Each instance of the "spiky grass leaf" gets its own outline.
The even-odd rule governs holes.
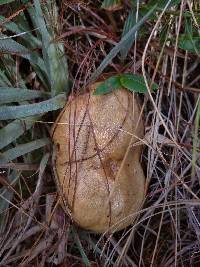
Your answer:
[[[41,138],[43,139],[38,139],[31,142],[25,144],[17,145],[17,146],[13,148],[8,150],[0,155],[0,164],[5,164],[12,161],[13,160],[21,156],[26,154],[43,147],[51,143],[49,138]]]
[[[0,104],[2,104],[14,102],[21,102],[27,100],[31,100],[37,98],[46,97],[50,95],[46,92],[39,91],[35,90],[31,90],[18,88],[4,87],[0,87]]]
[[[64,54],[64,48],[62,43],[55,43],[52,41],[52,37],[53,29],[49,29],[46,25],[44,17],[44,13],[43,13],[41,8],[40,1],[36,0],[34,0],[35,10],[36,14],[35,21],[38,27],[42,37],[42,51],[44,60],[48,75],[49,81],[51,85],[51,92],[53,97],[63,91],[68,92],[68,67],[66,58]],[[56,15],[58,10],[54,10]]]
[[[15,41],[11,38],[5,35],[1,34],[0,37],[0,52],[5,53],[7,53],[16,54],[25,58],[29,60],[31,59],[30,55],[30,51],[28,49],[17,42]]]
[[[122,34],[122,39],[136,23],[136,9],[132,8],[132,10],[130,11],[128,16],[124,24],[124,26]],[[121,55],[121,59],[124,60],[125,60],[126,57],[129,51],[133,44],[134,40],[134,39],[131,40],[123,46],[125,47],[122,47],[120,51]]]
[[[9,37],[2,34],[2,45],[0,42],[0,49],[4,52],[11,52],[19,55],[29,60],[35,71],[45,87],[47,88],[51,87],[52,97],[61,92],[68,90],[68,67],[65,55],[64,54],[64,48],[63,44],[59,43],[52,43],[52,29],[46,27],[46,25],[39,1],[34,1],[37,2],[35,9],[30,7],[29,11],[33,24],[36,25],[37,29],[40,33],[37,38],[31,34],[31,30],[26,24],[24,27],[24,18],[23,16],[18,19],[20,23],[17,24],[12,22],[6,23],[5,28],[18,34],[19,37],[23,39],[23,43],[32,50],[29,50],[24,46],[18,43]],[[34,49],[41,46],[42,44],[43,60],[39,53]],[[4,17],[0,16],[0,20],[3,21]],[[41,39],[42,37],[42,43],[40,39]]]
[[[5,69],[3,72],[0,68],[0,86],[12,86],[11,82],[5,74]]]
[[[24,58],[30,61],[30,63],[34,65],[39,67],[40,71],[41,69],[43,73],[47,74],[47,72],[44,65],[44,61],[38,56],[38,54],[27,49],[27,48],[15,41],[11,38],[5,35],[0,34],[0,52],[8,54],[15,54]]]
[[[37,119],[37,117],[29,117],[25,119],[27,120],[15,120],[8,124],[4,127],[0,129],[0,149],[4,148],[5,147],[16,140],[16,139],[22,135],[31,128]]]
[[[121,40],[108,54],[105,58],[101,63],[100,65],[92,75],[90,79],[90,81],[94,81],[103,71],[113,59],[120,51],[123,47],[127,45],[129,42],[134,40],[136,31],[140,30],[139,29],[150,16],[155,10],[157,6],[156,4],[155,7],[154,5],[145,16],[135,25],[131,29]]]
[[[78,235],[75,229],[72,226],[71,231],[73,236],[78,249],[81,255],[83,262],[85,265],[85,266],[89,267],[93,267],[92,266],[84,250],[84,248],[81,243]]]
[[[4,28],[12,32],[17,35],[17,37],[24,39],[30,48],[39,47],[41,46],[41,40],[37,38],[32,34],[33,30],[29,27],[23,23],[25,19],[23,16],[23,14],[22,13],[19,19],[18,17],[18,23],[12,22],[10,21],[3,24]],[[4,22],[6,19],[5,17],[1,16],[0,17],[0,24]]]
[[[33,30],[29,25],[23,13],[21,13],[21,17],[17,17],[17,23],[11,22],[6,23],[4,24],[4,28],[9,30],[17,35],[18,39],[21,43],[18,45],[22,45],[24,47],[22,51],[23,52],[26,48],[27,46],[29,48],[27,52],[25,57],[23,53],[17,51],[17,54],[29,60],[29,61],[36,73],[39,78],[42,82],[43,86],[47,88],[47,90],[50,86],[50,83],[46,81],[48,81],[48,77],[46,68],[44,62],[38,49],[39,48],[41,47],[42,43],[40,39],[41,38],[36,38],[32,33],[36,31],[36,28],[33,32]],[[14,41],[16,40],[11,39],[11,37],[4,35],[3,38],[9,42],[9,40],[13,41],[16,45],[19,43]],[[0,21],[2,22],[6,19],[2,16],[0,16]],[[29,7],[28,11],[30,12],[34,9]]]
[[[48,49],[48,51],[49,59],[51,63],[50,67],[51,69],[51,73],[53,73],[53,82],[51,90],[53,96],[57,95],[59,93],[64,92],[68,93],[69,88],[68,79],[68,66],[64,50],[63,44],[59,43],[51,43]]]
[[[1,234],[4,230],[6,226],[6,216],[5,212],[9,207],[10,203],[8,203],[12,200],[13,194],[14,193],[10,190],[9,190],[7,186],[4,186],[4,187],[0,189],[0,232]],[[10,184],[13,185],[17,182],[20,176],[21,172],[19,171],[14,170],[8,174],[7,178]]]
[[[57,96],[48,100],[47,100],[37,103],[25,105],[15,106],[4,106],[0,107],[0,120],[6,120],[11,119],[24,118],[30,116],[41,114],[43,114],[50,111],[57,110],[61,108],[65,105],[66,100],[66,96],[63,94],[61,94]]]
[[[42,10],[40,5],[40,1],[38,0],[34,0],[35,12],[35,21],[37,24],[37,26],[41,34],[42,40],[42,51],[46,68],[48,75],[50,81],[51,81],[50,60],[49,62],[48,53],[48,47],[50,43],[50,35],[47,29],[46,24],[44,19]],[[49,83],[53,84],[52,83],[52,82]]]

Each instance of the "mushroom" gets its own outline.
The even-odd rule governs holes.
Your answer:
[[[105,95],[94,95],[93,92],[100,83],[96,83],[91,86],[90,92],[71,99],[67,104],[54,124],[52,136],[57,148],[55,166],[58,186],[61,194],[66,202],[69,210],[73,219],[80,227],[100,233],[107,231],[114,232],[120,230],[133,223],[135,217],[135,213],[140,209],[144,198],[144,189],[145,177],[140,163],[141,145],[135,145],[139,138],[143,138],[144,127],[142,119],[139,119],[140,112],[140,108],[136,100],[128,90],[122,88]]]

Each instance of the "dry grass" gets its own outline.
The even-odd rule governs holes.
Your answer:
[[[176,10],[162,10],[156,19],[149,20],[141,30],[124,63],[120,62],[119,58],[115,58],[101,77],[106,77],[108,73],[135,72],[151,78],[159,85],[159,90],[155,93],[150,93],[140,96],[144,109],[143,115],[145,119],[145,139],[139,140],[145,144],[141,161],[145,170],[146,180],[146,196],[142,210],[138,213],[138,217],[133,226],[111,236],[107,234],[100,236],[78,228],[63,211],[59,206],[50,157],[51,145],[47,146],[44,150],[46,154],[40,162],[37,152],[34,157],[19,160],[2,165],[0,181],[4,189],[14,194],[9,198],[1,192],[1,201],[9,202],[9,206],[4,212],[0,227],[0,266],[134,266],[143,267],[200,266],[200,211],[199,207],[200,163],[199,158],[200,154],[199,137],[200,95],[199,55],[179,48],[178,42],[180,34],[184,31],[185,20],[184,13],[189,13],[198,32],[199,28],[197,12],[200,8],[199,4],[195,1],[185,1],[181,0]],[[118,11],[112,12],[101,10],[99,1],[92,1],[85,3],[81,1],[61,1],[59,11],[59,26],[55,28],[57,32],[54,42],[62,41],[68,58],[69,76],[72,82],[72,95],[83,93],[87,88],[88,80],[108,53],[119,40],[130,3],[124,0],[124,7]],[[16,64],[14,77],[17,82],[17,73],[28,75],[27,84],[39,89],[44,88],[41,81],[30,67],[28,72],[21,64],[17,56],[13,56]],[[37,121],[32,129],[32,135],[48,136],[55,117],[50,114]],[[9,7],[5,7],[4,14],[9,21],[18,16],[27,6],[22,6],[13,11]],[[10,169],[14,170],[13,176],[19,181],[10,183],[7,179]],[[160,33],[167,27],[163,40]]]

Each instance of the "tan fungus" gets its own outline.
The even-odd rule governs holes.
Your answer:
[[[90,93],[79,96],[68,102],[55,123],[53,131],[53,141],[57,145],[56,168],[59,189],[66,201],[71,212],[73,220],[81,227],[87,229],[100,233],[107,231],[111,227],[112,232],[119,230],[133,223],[134,217],[134,213],[140,209],[144,196],[144,184],[145,178],[140,164],[141,146],[131,146],[130,150],[126,153],[131,140],[133,144],[139,140],[131,135],[133,134],[143,139],[143,120],[139,120],[140,110],[138,103],[133,97],[131,93],[124,89],[117,90],[111,93],[100,96],[93,95],[93,91],[99,83],[95,83],[90,89]],[[121,164],[125,154],[127,154],[122,166]]]

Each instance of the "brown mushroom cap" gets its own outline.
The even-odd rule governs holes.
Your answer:
[[[134,100],[132,94],[124,89],[120,89],[108,94],[100,96],[96,96],[91,93],[81,95],[68,102],[54,125],[53,136],[53,141],[57,146],[56,169],[58,180],[59,188],[66,200],[74,221],[83,228],[101,233],[106,231],[111,227],[111,231],[119,230],[131,224],[134,219],[134,213],[137,212],[141,205],[144,197],[144,184],[145,178],[139,160],[141,152],[141,146],[132,146],[126,154],[130,141],[134,143],[138,141],[136,137],[132,137],[132,134],[141,138],[143,137],[143,120],[138,121],[140,109],[136,100]],[[94,89],[98,84],[93,84]]]

